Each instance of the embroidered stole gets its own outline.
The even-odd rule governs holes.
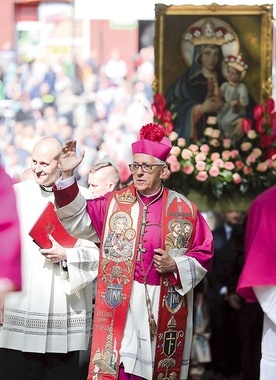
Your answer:
[[[93,334],[88,380],[97,379],[117,379],[120,361],[119,352],[125,326],[133,279],[139,240],[139,227],[141,223],[142,215],[136,198],[134,185],[127,188],[120,190],[111,195],[109,199],[104,225],[104,229],[101,240],[101,250],[99,266],[97,292],[94,315]],[[168,373],[180,373],[183,352],[187,314],[187,306],[184,298],[176,292],[172,284],[175,279],[174,274],[161,276],[161,289],[156,347],[156,353],[153,379],[162,375],[162,379],[169,378]],[[186,243],[190,246],[194,234],[196,219],[196,210],[194,205],[181,196],[176,196],[174,192],[165,189],[162,202],[163,248],[165,247],[165,240],[170,231],[171,221],[179,221],[183,224],[183,220],[190,224],[190,232],[188,237],[183,239],[183,247]]]
[[[180,379],[181,366],[185,342],[185,335],[188,312],[188,306],[186,300],[186,296],[181,296],[175,289],[176,279],[173,273],[169,274],[165,274],[161,276],[161,286],[159,306],[159,312],[156,341],[156,346],[153,379]],[[191,247],[194,237],[197,211],[195,205],[184,198],[177,196],[173,191],[165,191],[164,196],[164,205],[162,215],[163,236],[165,237],[165,241],[164,245],[166,246],[166,238],[171,235],[173,227],[178,223],[181,230],[180,239],[175,239],[178,245],[172,246],[168,249],[182,247],[183,254]]]

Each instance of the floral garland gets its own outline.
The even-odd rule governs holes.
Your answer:
[[[220,130],[216,128],[216,118],[208,118],[208,126],[204,132],[204,137],[199,141],[187,141],[183,138],[178,137],[177,133],[173,131],[173,116],[166,106],[166,101],[161,93],[154,96],[152,107],[155,122],[162,124],[166,128],[166,133],[172,142],[173,146],[167,161],[170,169],[166,181],[166,186],[187,196],[192,190],[203,196],[207,195],[215,201],[223,199],[243,198],[248,196],[252,198],[276,183],[276,115],[274,99],[269,98],[264,106],[259,104],[254,107],[253,122],[246,118],[242,120],[243,137],[230,139],[222,137]]]

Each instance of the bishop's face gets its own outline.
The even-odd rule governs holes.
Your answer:
[[[162,180],[164,178],[167,171],[167,166],[162,164],[155,157],[145,154],[137,153],[133,155],[133,163],[140,165],[143,164],[148,164],[157,165],[159,166],[152,166],[151,172],[145,172],[141,166],[139,166],[137,170],[133,173],[132,173],[134,185],[138,191],[146,195],[150,195],[157,192],[161,186]]]

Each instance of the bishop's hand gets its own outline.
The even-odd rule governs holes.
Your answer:
[[[78,165],[82,162],[85,153],[83,150],[80,154],[78,158],[76,152],[76,141],[74,140],[67,140],[65,145],[62,149],[60,161],[63,174],[63,179],[69,178],[69,177],[73,176],[74,171]]]
[[[155,268],[157,272],[162,273],[166,273],[175,271],[177,268],[175,261],[166,251],[160,248],[154,250],[156,254],[153,257],[153,263]]]

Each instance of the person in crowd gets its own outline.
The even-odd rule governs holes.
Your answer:
[[[104,161],[93,165],[88,175],[88,181],[89,189],[91,192],[91,197],[92,199],[97,197],[102,196],[109,192],[119,189],[120,183],[120,176],[118,171],[112,163],[108,161]]]
[[[58,215],[68,230],[75,235],[93,240],[95,232],[101,237],[101,251],[99,267],[98,285],[94,317],[91,357],[88,379],[99,378],[104,374],[111,379],[151,379],[168,376],[187,379],[193,330],[193,288],[200,282],[211,267],[213,255],[213,241],[212,234],[205,220],[197,210],[196,205],[180,194],[165,188],[162,183],[168,171],[166,160],[173,145],[165,135],[165,129],[158,124],[150,123],[140,129],[140,139],[132,144],[133,161],[129,166],[133,179],[133,185],[93,200],[86,201],[78,191],[78,186],[73,176],[74,170],[82,160],[84,152],[76,156],[76,141],[70,140],[63,149],[62,158],[63,180],[57,181],[54,191]],[[132,244],[132,252],[130,256],[112,255],[113,247],[109,247],[109,237],[119,216],[124,217],[126,224],[124,236],[127,241]],[[169,227],[173,220],[179,220],[190,224],[192,232],[183,242],[183,248],[171,247],[168,251],[164,250],[166,237],[170,232]]]
[[[53,186],[61,174],[60,158],[62,150],[62,143],[55,138],[47,137],[40,140],[33,148],[31,166],[35,180],[27,180],[14,185],[17,199],[18,209],[21,226],[23,277],[22,291],[10,294],[6,297],[4,307],[4,320],[0,335],[0,355],[1,377],[7,380],[19,379],[56,380],[60,379],[73,380],[78,380],[78,372],[79,350],[87,350],[92,319],[92,281],[97,276],[98,268],[99,251],[93,242],[78,239],[74,247],[65,249],[50,235],[52,247],[47,249],[39,248],[30,236],[29,232],[48,203],[54,201]],[[89,189],[80,189],[84,193]]]
[[[239,378],[241,372],[240,353],[240,345],[239,324],[241,304],[240,296],[236,292],[237,279],[238,273],[233,273],[232,269],[237,260],[238,253],[238,249],[235,237],[242,228],[242,224],[244,215],[239,211],[222,212],[223,223],[213,231],[214,243],[214,259],[211,273],[207,274],[208,284],[206,288],[206,298],[210,315],[211,334],[210,341],[212,362],[211,365],[216,380],[228,379],[235,380]]]
[[[95,164],[91,168],[88,177],[88,183],[91,194],[92,199],[103,196],[107,193],[116,190],[120,189],[120,178],[119,173],[115,166],[111,162],[107,161],[103,161]],[[80,361],[79,380],[86,380],[87,378],[89,363],[91,347],[91,339],[87,351],[80,351]],[[95,303],[97,283],[97,278],[93,282],[93,309]],[[91,328],[91,338],[93,332]]]
[[[275,204],[276,190],[276,186],[274,185],[255,198],[250,207],[246,223],[245,240],[245,262],[239,280],[237,287],[237,292],[248,302],[259,302],[264,313],[263,320],[263,331],[261,347],[260,376],[260,380],[271,380],[275,378],[276,368],[276,355],[275,351],[276,341],[276,330],[275,275],[275,267],[274,263],[275,255],[275,214],[276,208]]]
[[[1,181],[0,200],[1,207],[0,220],[0,243],[1,247],[0,254],[1,259],[0,272],[0,327],[3,323],[3,306],[6,295],[13,291],[17,291],[21,289],[21,251],[20,228],[15,195],[12,185],[12,180],[1,164],[0,166],[0,177]]]

